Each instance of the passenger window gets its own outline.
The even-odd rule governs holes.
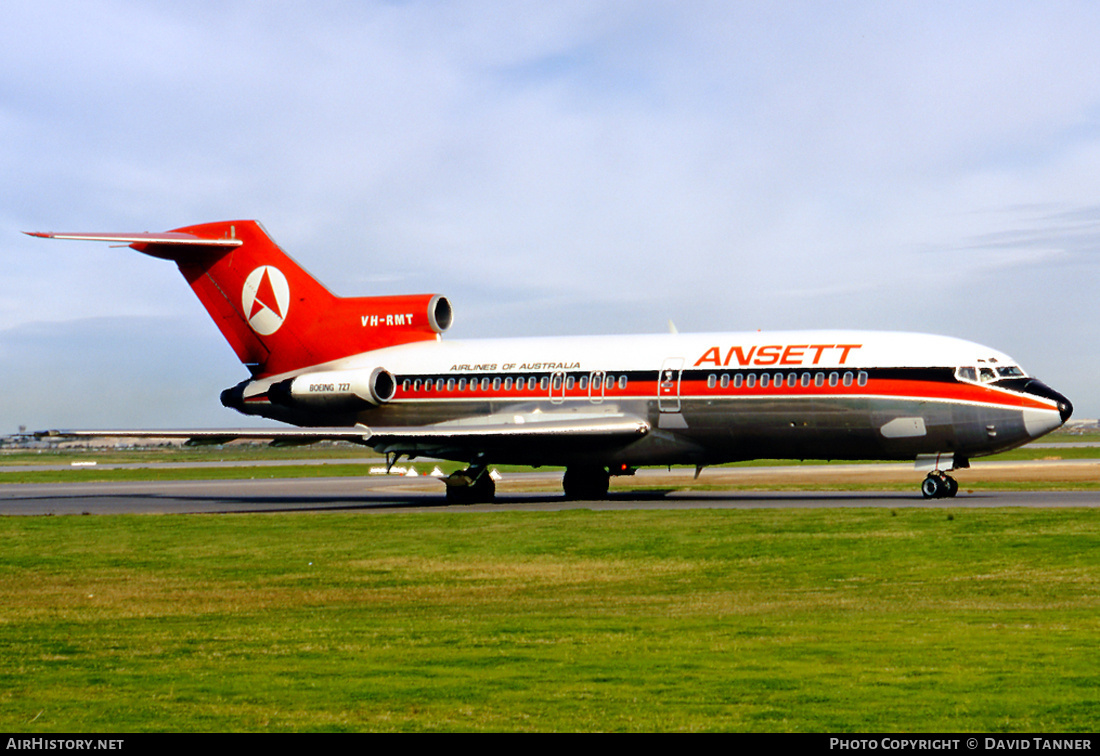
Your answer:
[[[717,384],[717,376],[714,374],[709,374],[707,381],[707,387],[710,389],[714,389]]]
[[[862,387],[867,385],[869,377],[867,372],[863,371],[860,371],[857,376],[858,385]]]
[[[730,383],[730,379],[728,374],[723,374],[720,381],[720,386],[724,389],[729,387]]]
[[[854,376],[851,372],[845,372],[843,378],[843,384],[845,387],[849,387],[852,385]]]
[[[624,390],[627,386],[628,379],[626,375],[624,375],[619,378],[619,386],[618,386],[620,390]]]

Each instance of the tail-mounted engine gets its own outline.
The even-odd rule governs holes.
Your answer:
[[[375,335],[384,342],[405,343],[406,338],[401,335],[417,333],[434,336],[443,333],[452,325],[453,311],[448,299],[441,295],[401,295],[389,296],[348,298],[339,300],[339,305],[352,317],[348,319],[366,333]]]
[[[370,369],[345,370],[308,373],[272,384],[268,390],[268,398],[272,404],[288,407],[335,411],[352,410],[379,405],[388,401],[393,397],[396,389],[396,379],[391,372],[381,367]]]

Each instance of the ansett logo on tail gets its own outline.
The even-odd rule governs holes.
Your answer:
[[[251,328],[259,335],[271,335],[279,329],[285,320],[290,301],[289,285],[283,273],[274,266],[266,265],[255,268],[246,278],[242,293],[242,303],[243,311]]]

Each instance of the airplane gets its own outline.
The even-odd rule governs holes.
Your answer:
[[[640,466],[695,465],[696,477],[705,466],[753,459],[910,460],[927,473],[920,486],[924,498],[955,497],[959,485],[949,473],[969,466],[970,459],[1021,446],[1063,425],[1073,412],[1070,400],[1028,374],[1007,354],[962,339],[917,333],[829,330],[442,340],[454,317],[449,299],[439,294],[336,297],[281,250],[257,221],[241,220],[192,225],[161,233],[27,233],[35,237],[116,243],[176,264],[251,376],[220,394],[224,407],[297,426],[279,429],[52,431],[54,435],[184,437],[196,443],[224,443],[234,439],[262,439],[277,444],[310,443],[327,439],[352,441],[384,454],[390,467],[402,456],[454,460],[468,466],[444,479],[449,503],[490,502],[496,493],[488,465],[564,466],[563,491],[571,499],[606,499],[611,476],[632,475]]]

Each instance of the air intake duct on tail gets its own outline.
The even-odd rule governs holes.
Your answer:
[[[268,391],[269,400],[274,404],[287,407],[301,407],[322,410],[340,411],[360,409],[385,403],[393,397],[396,389],[396,380],[391,372],[381,367],[371,369],[329,371],[308,373],[273,384]]]

